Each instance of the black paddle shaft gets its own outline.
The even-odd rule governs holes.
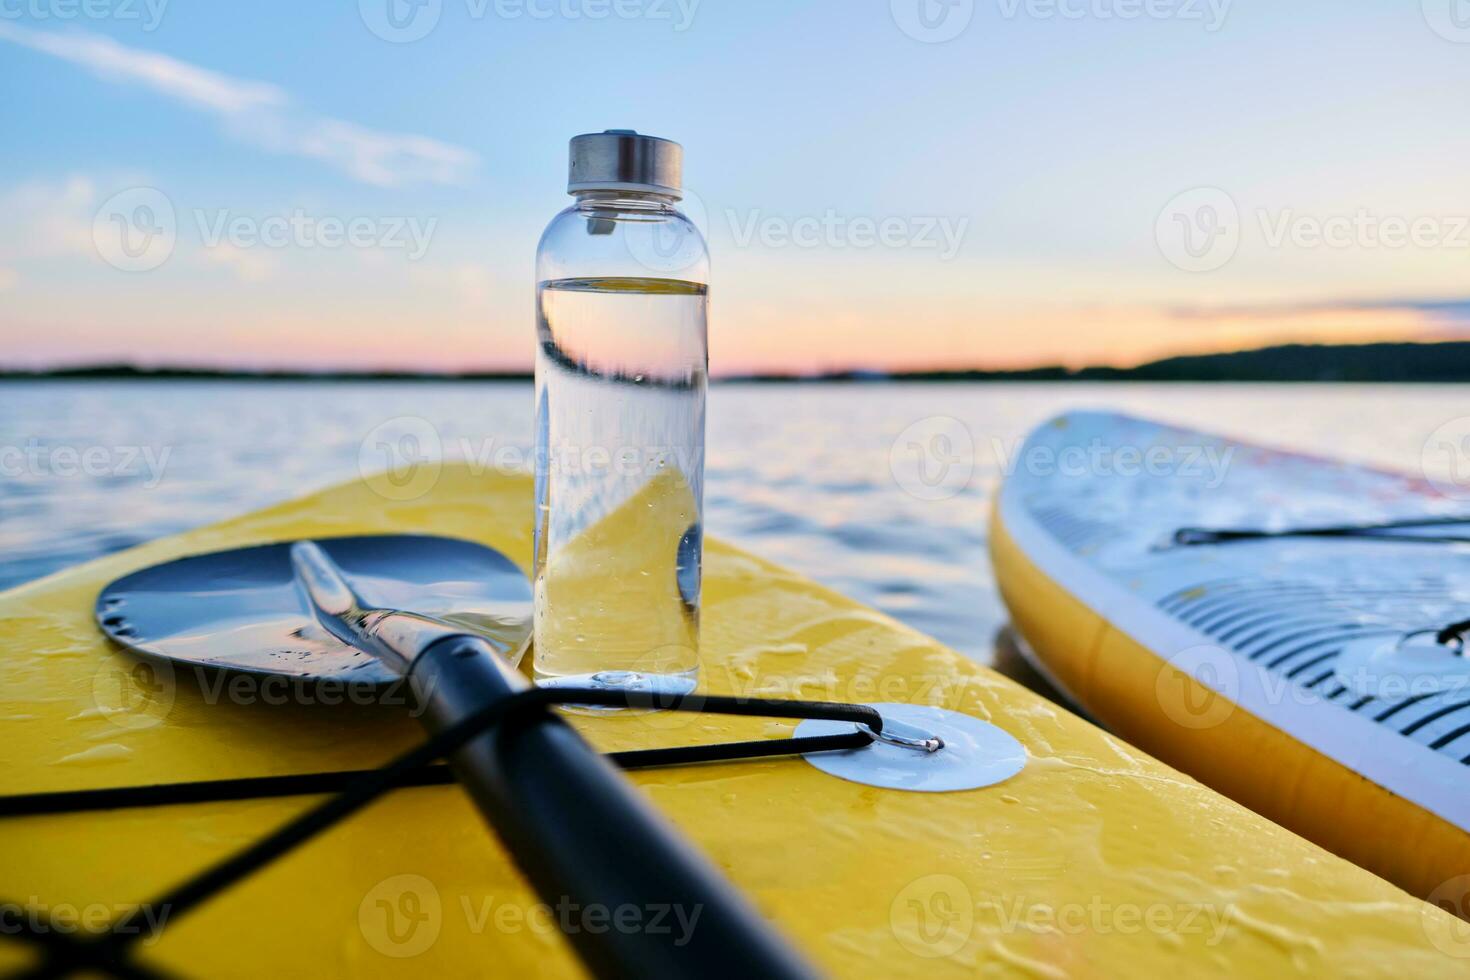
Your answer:
[[[449,760],[459,778],[589,968],[602,977],[810,977],[814,974],[704,858],[695,852],[605,759],[551,711],[542,710],[512,717],[458,749]],[[424,722],[436,732],[522,689],[525,684],[482,639],[454,635],[434,643],[415,658],[409,677],[424,704]]]

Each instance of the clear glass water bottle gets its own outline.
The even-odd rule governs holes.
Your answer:
[[[576,200],[553,219],[541,239],[537,259],[535,596],[533,666],[536,682],[684,694],[696,686],[698,669],[706,380],[708,249],[698,229],[680,210],[682,150],[676,143],[619,129],[571,139],[569,192]]]

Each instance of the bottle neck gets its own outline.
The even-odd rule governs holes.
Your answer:
[[[596,189],[571,192],[579,207],[614,207],[632,210],[661,211],[672,211],[676,209],[677,200],[674,196],[653,192],[622,189]]]

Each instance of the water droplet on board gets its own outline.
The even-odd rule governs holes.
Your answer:
[[[109,743],[65,756],[55,761],[53,765],[82,766],[92,766],[108,764],[123,761],[133,755],[133,749],[118,743]]]

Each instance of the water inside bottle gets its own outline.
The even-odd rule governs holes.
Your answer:
[[[702,491],[707,357],[705,284],[658,278],[586,278],[543,281],[538,287],[536,536],[534,672],[538,683],[685,693],[695,688],[698,666]]]

